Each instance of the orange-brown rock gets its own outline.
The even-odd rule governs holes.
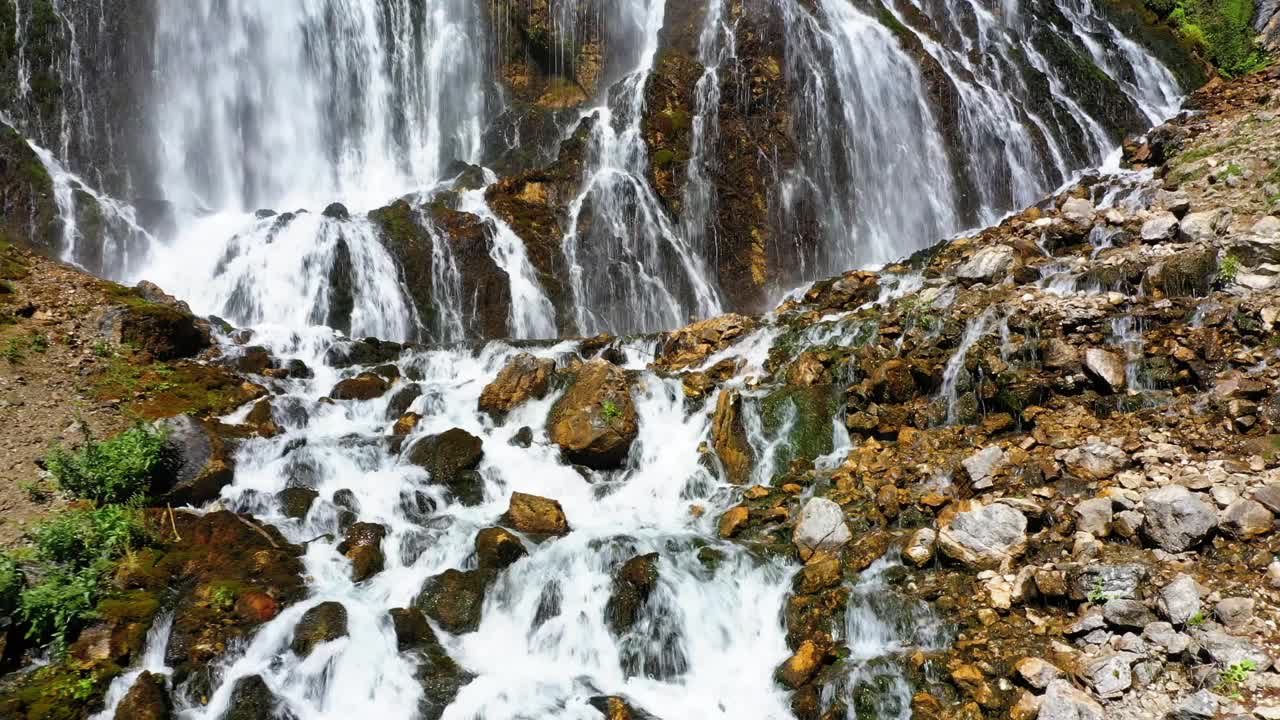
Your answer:
[[[517,531],[537,535],[565,535],[571,530],[566,517],[558,501],[515,491],[512,496],[508,511],[503,517],[503,522]]]
[[[608,469],[620,467],[638,433],[637,415],[624,371],[605,360],[598,359],[583,363],[565,395],[552,408],[548,422],[550,439],[559,445],[568,461],[596,469]]]
[[[725,512],[721,517],[718,524],[718,531],[721,538],[731,538],[737,535],[749,518],[749,511],[747,507],[739,505],[732,508]]]
[[[748,440],[742,418],[742,400],[738,390],[726,390],[719,396],[712,420],[712,442],[730,483],[743,484],[750,478],[752,466],[754,462],[754,453]]]
[[[715,352],[725,348],[754,328],[756,321],[751,318],[735,314],[728,314],[694,323],[669,334],[654,364],[658,369],[671,370],[685,369],[702,362]]]
[[[525,401],[532,399],[540,399],[546,396],[555,367],[554,361],[549,359],[540,359],[526,353],[516,356],[501,370],[495,380],[483,389],[478,404],[480,410],[496,417],[504,415]]]

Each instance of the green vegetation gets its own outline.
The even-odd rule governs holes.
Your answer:
[[[1102,579],[1098,578],[1087,595],[1086,599],[1091,604],[1101,604],[1110,599],[1109,595],[1105,592],[1105,586]]]
[[[1206,617],[1202,611],[1198,611],[1187,620],[1187,625],[1195,627],[1203,625],[1206,621]]]
[[[0,355],[11,364],[16,364],[22,362],[25,357],[25,351],[24,344],[21,338],[15,337],[11,337],[4,343],[3,348],[0,348]]]
[[[621,411],[617,404],[611,400],[605,399],[601,404],[601,414],[606,423],[611,423],[615,420],[621,417]]]
[[[221,584],[213,588],[209,596],[209,604],[212,608],[221,612],[228,612],[234,607],[238,594],[235,588],[226,584]]]
[[[1216,689],[1229,695],[1234,698],[1239,698],[1241,689],[1251,673],[1257,670],[1256,662],[1246,659],[1231,664],[1223,671]]]
[[[1234,255],[1229,254],[1220,262],[1218,270],[1218,279],[1221,283],[1226,284],[1233,283],[1237,278],[1240,268],[1240,260]]]
[[[143,424],[138,425],[107,441],[95,442],[82,425],[86,443],[80,450],[73,452],[56,445],[45,458],[46,465],[60,488],[80,498],[109,503],[126,502],[146,494],[154,475],[165,462],[165,438],[161,433]]]
[[[1265,54],[1255,43],[1253,31],[1250,24],[1254,12],[1255,0],[1146,0],[1147,6],[1161,16],[1226,77],[1237,77],[1264,67],[1267,62]]]

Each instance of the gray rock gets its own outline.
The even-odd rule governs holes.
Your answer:
[[[1067,635],[1077,635],[1094,631],[1106,627],[1106,621],[1103,612],[1099,609],[1095,607],[1090,607],[1087,611],[1065,630]]]
[[[210,424],[184,414],[156,422],[156,427],[164,434],[167,451],[173,460],[158,475],[152,487],[158,502],[175,506],[190,505],[199,506],[217,499],[223,487],[233,481],[235,464],[233,449],[215,432]]]
[[[1089,376],[1112,392],[1118,392],[1126,388],[1126,367],[1125,360],[1117,354],[1098,348],[1091,348],[1086,351],[1084,365],[1085,370]]]
[[[1142,689],[1148,687],[1160,676],[1162,669],[1162,663],[1155,660],[1145,660],[1135,663],[1132,669],[1132,680],[1134,689]]]
[[[1192,632],[1192,637],[1200,646],[1203,653],[1209,658],[1223,667],[1245,662],[1254,662],[1256,671],[1261,672],[1271,667],[1272,661],[1267,653],[1243,638],[1230,635],[1220,630],[1212,629],[1203,629]]]
[[[934,556],[934,550],[937,538],[937,532],[930,528],[920,528],[914,532],[903,550],[903,554],[909,562],[918,567],[922,567],[930,562]]]
[[[1117,697],[1132,686],[1131,667],[1138,658],[1134,653],[1118,652],[1097,657],[1086,661],[1084,665],[1084,677],[1097,695],[1102,698]]]
[[[999,446],[991,445],[961,461],[974,489],[984,489],[992,486],[995,473],[1006,461],[1006,454]]]
[[[1200,589],[1194,579],[1182,573],[1160,591],[1158,602],[1158,609],[1171,623],[1182,625],[1201,612]]]
[[[844,519],[843,511],[837,503],[825,498],[816,497],[810,499],[802,508],[798,522],[793,533],[793,541],[798,547],[812,552],[837,550],[852,539],[852,535]]]
[[[1191,242],[1211,242],[1226,231],[1231,222],[1232,214],[1230,210],[1225,208],[1220,209],[1191,213],[1185,216],[1180,223],[1180,231],[1183,238]]]
[[[1088,533],[1099,538],[1103,538],[1110,534],[1113,516],[1111,499],[1106,498],[1094,498],[1078,503],[1074,509],[1077,529]]]
[[[1213,720],[1221,701],[1220,697],[1206,689],[1202,689],[1182,699],[1167,715],[1168,720]]]
[[[1014,249],[1006,245],[994,245],[980,249],[956,270],[956,275],[959,279],[986,282],[996,281],[1002,279],[1014,262]]]
[[[972,567],[996,567],[1008,559],[1019,556],[1025,551],[1027,540],[1026,534],[1027,520],[1023,513],[1005,504],[997,503],[957,514],[948,527],[941,529],[938,539],[939,547],[948,557]]]
[[[1261,504],[1267,509],[1273,513],[1280,512],[1280,486],[1274,485],[1265,485],[1255,490],[1250,497],[1255,501]]]
[[[1270,510],[1255,500],[1242,499],[1234,502],[1223,511],[1219,524],[1220,529],[1225,533],[1239,539],[1247,539],[1267,533],[1271,530],[1274,518]]]
[[[1169,485],[1149,492],[1143,497],[1144,534],[1157,545],[1168,552],[1183,552],[1193,548],[1203,541],[1217,523],[1217,518],[1212,506],[1184,487],[1177,485]]]
[[[1251,229],[1252,234],[1262,237],[1272,239],[1280,239],[1280,217],[1272,215],[1267,215],[1256,222]]]
[[[1044,689],[1052,682],[1064,677],[1065,673],[1054,665],[1042,659],[1033,657],[1026,657],[1016,663],[1015,670],[1018,674],[1029,686],[1038,690]]]
[[[1255,600],[1252,598],[1238,597],[1223,598],[1215,607],[1215,614],[1221,623],[1229,628],[1235,628],[1245,624],[1254,616]]]
[[[1109,599],[1133,599],[1137,597],[1137,590],[1148,575],[1147,568],[1140,564],[1130,563],[1126,564],[1093,564],[1081,566],[1073,571],[1070,589],[1072,598],[1076,600],[1084,600],[1096,589]]]
[[[1172,241],[1178,235],[1179,225],[1178,218],[1171,212],[1163,212],[1157,214],[1142,225],[1140,236],[1143,242],[1152,244]]]
[[[1050,682],[1041,701],[1040,710],[1036,720],[1104,720],[1103,708],[1087,694],[1076,688],[1065,678]]]
[[[1109,624],[1123,628],[1143,629],[1147,624],[1156,621],[1154,614],[1140,601],[1128,599],[1111,599],[1106,602],[1103,609],[1104,617]]]
[[[1126,510],[1119,513],[1115,514],[1112,524],[1112,529],[1115,534],[1127,539],[1131,539],[1137,536],[1142,526],[1144,520],[1143,516],[1140,512],[1133,510]]]
[[[1143,630],[1143,638],[1149,643],[1162,649],[1168,656],[1176,656],[1186,651],[1190,645],[1191,639],[1186,635],[1177,631],[1172,624],[1162,621],[1156,621],[1148,624]]]
[[[1092,224],[1095,213],[1094,204],[1087,199],[1072,197],[1065,201],[1061,209],[1061,214],[1063,218],[1070,222],[1080,225],[1088,225]]]

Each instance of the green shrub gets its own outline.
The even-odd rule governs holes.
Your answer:
[[[1251,22],[1255,6],[1254,0],[1147,0],[1147,6],[1162,17],[1211,62],[1224,76],[1233,77],[1249,73],[1266,65],[1266,55],[1256,44]]]
[[[81,498],[102,502],[124,502],[146,494],[154,475],[166,461],[165,440],[162,434],[145,425],[140,424],[105,442],[96,442],[86,433],[85,447],[73,453],[60,446],[55,446],[45,458],[46,465],[61,489]]]
[[[22,586],[22,576],[13,558],[6,554],[0,554],[0,616],[11,615],[16,609]]]
[[[127,506],[108,505],[103,507],[89,510],[70,510],[55,516],[37,526],[30,535],[35,544],[37,558],[50,563],[71,566],[77,569],[87,567],[100,558],[117,558],[129,549],[140,544],[146,537],[138,510]]]
[[[75,571],[57,567],[42,578],[40,582],[22,591],[19,603],[19,618],[27,627],[27,638],[40,641],[52,640],[56,649],[64,648],[73,628],[89,618],[100,597],[103,585],[111,567],[110,560],[101,559],[86,567]]]

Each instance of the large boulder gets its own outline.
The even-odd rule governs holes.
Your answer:
[[[290,646],[294,653],[301,657],[308,657],[316,646],[348,635],[348,616],[346,608],[340,603],[331,601],[318,604],[305,612],[294,629],[294,636]]]
[[[514,492],[511,498],[508,510],[501,519],[503,523],[520,532],[535,535],[549,535],[558,536],[567,534],[570,530],[565,514],[558,501],[551,499],[518,492]]]
[[[974,568],[994,568],[1020,555],[1025,551],[1027,543],[1027,519],[1020,511],[1004,503],[996,503],[957,513],[948,526],[940,530],[937,544],[943,553],[954,560]]]
[[[1143,533],[1153,542],[1168,552],[1183,552],[1193,548],[1203,541],[1217,524],[1217,515],[1212,506],[1183,486],[1170,485],[1148,492],[1143,499]]]
[[[171,716],[171,706],[165,684],[164,676],[144,671],[137,678],[117,707],[115,713],[116,720],[168,720]]]
[[[413,604],[446,631],[457,634],[474,631],[479,625],[487,589],[497,576],[497,571],[492,569],[479,569],[467,571],[450,569],[427,580]]]
[[[1269,532],[1272,528],[1274,517],[1271,511],[1261,503],[1251,499],[1239,499],[1232,503],[1222,512],[1219,527],[1225,533],[1233,537],[1246,540]]]
[[[1086,693],[1078,689],[1067,679],[1058,679],[1050,682],[1041,701],[1038,720],[1104,720],[1103,708]]]
[[[99,334],[112,345],[127,345],[135,348],[156,360],[164,361],[193,357],[212,345],[207,323],[198,320],[184,305],[151,302],[144,299],[139,291],[131,289],[118,293],[125,302],[105,309],[98,319]]]
[[[817,552],[836,552],[852,539],[852,534],[844,518],[843,509],[836,503],[826,498],[816,497],[806,502],[802,509],[792,537],[793,542],[797,547],[802,557],[806,559]]]
[[[337,551],[349,559],[352,564],[352,581],[359,583],[382,571],[385,566],[385,555],[381,545],[387,534],[385,525],[361,522],[353,524],[348,528],[343,542],[338,545]]]
[[[622,635],[632,628],[639,616],[639,612],[657,584],[659,556],[656,552],[635,557],[625,562],[614,576],[612,593],[605,607],[606,620],[615,634]]]
[[[1110,392],[1120,392],[1126,388],[1126,360],[1115,353],[1097,348],[1089,348],[1085,354],[1084,369],[1090,377],[1104,389]]]
[[[375,399],[385,394],[389,387],[388,381],[381,376],[373,373],[360,373],[359,375],[339,381],[330,391],[329,395],[333,400],[350,401],[365,401]]]
[[[712,421],[712,444],[723,467],[728,481],[734,484],[743,484],[749,480],[754,460],[754,452],[747,437],[742,417],[742,399],[738,390],[726,389],[718,398]]]
[[[428,471],[432,483],[446,487],[457,501],[468,506],[479,505],[483,500],[483,480],[476,470],[483,458],[483,443],[481,439],[461,429],[455,428],[439,434],[422,438],[413,443],[405,453],[405,461],[419,466]]]
[[[480,568],[500,570],[509,566],[521,558],[527,556],[528,552],[519,538],[505,528],[494,527],[481,530],[477,535],[475,541],[475,550]]]
[[[152,494],[158,503],[180,506],[185,505],[199,506],[218,498],[222,489],[232,481],[234,474],[233,448],[216,432],[213,424],[184,415],[157,422],[158,429],[164,433],[166,447],[170,460],[163,472],[158,472],[152,487]]]
[[[1003,279],[1013,265],[1015,258],[1015,252],[1013,248],[1006,245],[993,245],[979,249],[956,270],[956,278],[963,280],[991,283]]]
[[[545,397],[550,387],[555,365],[554,360],[537,358],[530,354],[525,353],[515,357],[501,370],[495,380],[484,388],[480,396],[478,404],[480,410],[495,417],[501,417],[519,405],[531,399],[540,399]]]
[[[621,466],[638,434],[638,420],[624,371],[605,360],[598,359],[585,362],[578,370],[571,386],[552,409],[548,421],[550,439],[560,446],[567,459],[574,463],[597,469],[609,469]]]
[[[237,680],[233,688],[227,712],[223,716],[222,720],[266,720],[275,717],[279,702],[260,675],[252,675]]]

